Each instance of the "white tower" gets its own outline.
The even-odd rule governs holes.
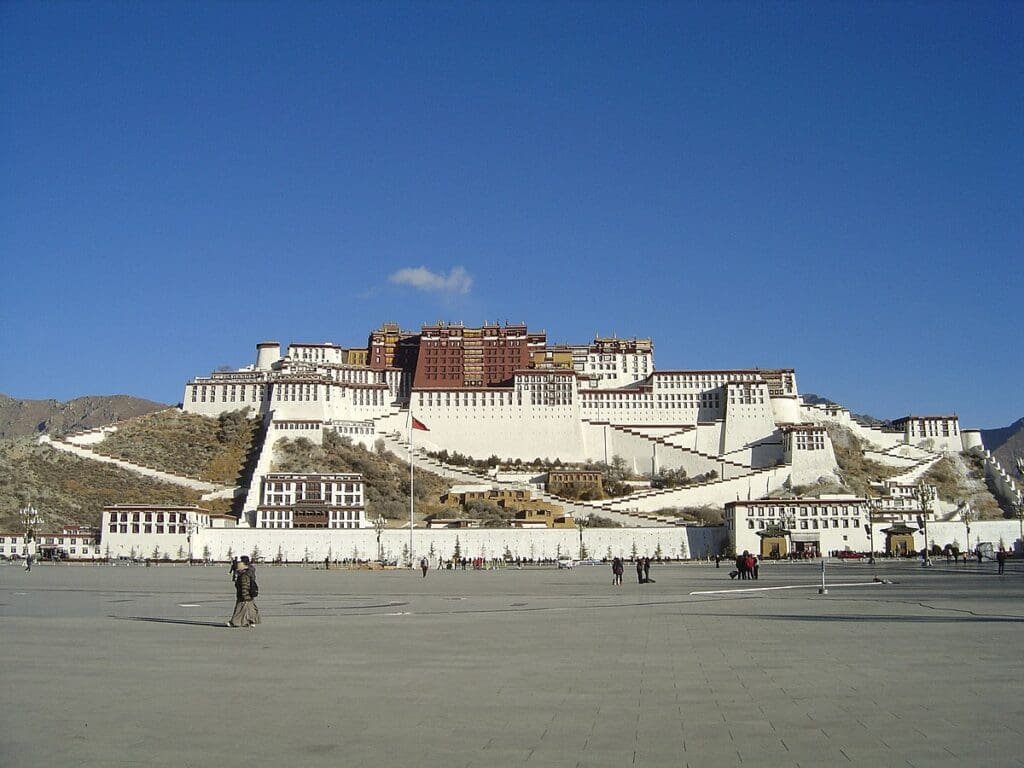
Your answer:
[[[272,364],[278,361],[281,357],[281,350],[280,343],[275,341],[260,342],[256,346],[257,352],[256,367],[258,370],[267,371],[271,370]]]

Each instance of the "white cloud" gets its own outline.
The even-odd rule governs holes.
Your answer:
[[[469,294],[473,279],[462,266],[456,266],[446,275],[435,273],[425,267],[407,268],[400,269],[389,276],[389,281],[398,284],[407,285],[422,291],[458,294]]]

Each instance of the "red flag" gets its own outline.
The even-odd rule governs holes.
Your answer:
[[[412,420],[411,425],[412,429],[416,430],[429,431],[428,427],[422,422],[415,417],[411,417]]]

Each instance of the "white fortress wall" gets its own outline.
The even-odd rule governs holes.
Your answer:
[[[964,451],[969,451],[977,449],[984,449],[981,433],[980,429],[961,429],[962,446]]]
[[[413,441],[418,445],[433,444],[435,450],[443,448],[481,459],[497,454],[501,458],[531,460],[535,458],[559,459],[570,462],[581,462],[588,459],[584,446],[583,426],[573,405],[553,406],[530,406],[505,403],[500,405],[475,405],[451,407],[442,404],[417,406],[414,410],[415,417],[427,426],[429,432],[417,432]]]
[[[257,551],[269,561],[278,556],[295,563],[307,556],[310,562],[322,562],[329,552],[332,559],[377,559],[376,533],[371,529],[290,529],[202,528],[194,535],[193,556],[198,559],[206,546],[214,560],[228,561],[230,550],[235,557]],[[467,557],[501,558],[507,550],[514,556],[537,559],[579,555],[579,531],[575,529],[480,529],[416,529],[413,533],[413,549],[417,557],[429,553],[432,545],[435,557],[452,558],[457,538],[461,552]],[[582,537],[590,557],[630,556],[635,542],[637,554],[654,556],[660,545],[663,557],[701,558],[719,553],[729,533],[724,526],[667,526],[634,528],[585,528]],[[134,554],[149,558],[155,547],[175,558],[179,550],[189,551],[186,534],[113,534],[103,531],[99,551],[114,558]],[[1020,550],[1020,522],[1013,520],[974,521],[971,525],[971,549],[980,542]],[[817,532],[822,551],[840,550],[867,551],[871,542],[865,525],[858,529],[823,529]],[[928,544],[942,547],[955,543],[963,550],[967,531],[961,522],[934,522],[928,524]],[[409,544],[409,530],[387,529],[381,538],[386,558],[399,559]],[[755,532],[744,525],[736,533],[736,550],[758,552],[761,543]],[[889,523],[875,523],[875,550],[884,551],[885,537],[881,532]],[[924,534],[918,529],[914,537],[916,549],[924,548]]]
[[[896,455],[887,451],[878,451],[869,449],[864,451],[865,458],[887,466],[909,469],[918,463],[919,459]]]
[[[718,453],[725,454],[744,448],[773,433],[776,426],[766,383],[729,383],[725,389],[725,425]]]
[[[771,406],[775,423],[779,424],[788,423],[801,423],[804,419],[801,410],[799,397],[793,395],[771,396]]]
[[[1020,522],[1016,520],[978,520],[970,524],[970,550],[976,548],[979,543],[991,543],[997,551],[1001,545],[1008,550],[1020,551]],[[929,546],[937,544],[941,547],[956,542],[962,551],[967,538],[966,528],[964,522],[928,522]],[[915,542],[919,548],[923,546],[923,535],[919,544],[918,533],[915,537]]]
[[[207,547],[212,559],[220,561],[255,552],[270,562],[279,556],[287,562],[321,562],[328,556],[333,560],[353,559],[376,560],[378,553],[376,533],[373,529],[301,529],[203,528],[194,535],[192,547],[193,557],[199,559]],[[553,559],[560,556],[579,557],[580,534],[578,529],[531,529],[479,528],[475,529],[415,529],[412,536],[413,553],[416,558],[433,553],[433,562],[453,557],[457,539],[460,551],[464,557],[502,558],[508,551],[514,558]],[[583,543],[591,557],[600,558],[608,555],[630,557],[635,548],[638,555],[654,557],[659,548],[664,558],[697,558],[718,552],[727,534],[723,526],[666,526],[634,528],[588,528],[583,531]],[[180,550],[187,554],[188,540],[185,534],[124,534],[103,532],[100,547],[105,557],[108,547],[111,557],[127,556],[150,557],[155,548],[175,558]],[[400,560],[409,549],[409,530],[387,529],[380,536],[386,560]]]
[[[703,421],[697,424],[695,439],[695,449],[699,452],[708,455],[717,456],[720,452],[722,437],[725,428],[725,424],[723,420],[717,420],[715,421]]]
[[[797,449],[792,452],[791,459],[791,484],[795,486],[815,483],[821,478],[828,478],[836,475],[837,464],[832,443],[825,437],[824,448],[816,450]]]
[[[640,472],[647,473],[660,468],[675,469],[684,468],[690,477],[714,471],[721,477],[732,477],[745,472],[744,468],[684,449],[658,443],[641,435],[615,427],[610,427],[598,437],[603,452],[605,435],[611,457],[619,456],[625,460],[629,466],[636,466]],[[604,460],[602,455],[598,460]]]
[[[1021,502],[1021,491],[1018,484],[1002,466],[990,451],[984,449],[983,456],[985,460],[986,477],[999,499],[1005,503],[1012,504]]]
[[[611,499],[596,503],[587,503],[600,515],[599,507],[622,511],[632,510],[643,513],[650,513],[667,508],[710,506],[720,508],[726,500],[758,498],[773,490],[780,490],[790,475],[790,466],[783,466],[754,471],[749,475],[692,486],[667,490],[640,497],[633,497],[626,499]]]

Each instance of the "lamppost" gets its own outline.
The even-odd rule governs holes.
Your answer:
[[[186,527],[188,550],[188,564],[190,568],[193,564],[193,536],[200,528],[199,523],[194,513],[188,513]]]
[[[383,562],[383,552],[381,540],[381,534],[385,527],[386,522],[382,515],[379,515],[374,522],[374,527],[376,532],[376,536],[378,552],[378,562]]]
[[[927,528],[928,516],[930,512],[930,507],[934,497],[934,489],[922,481],[918,484],[916,495],[920,504],[922,515],[922,526],[924,538],[924,555],[922,566],[926,567],[931,565]]]
[[[971,551],[970,538],[970,524],[974,518],[972,509],[969,504],[965,504],[961,512],[962,519],[965,525],[967,542],[966,541],[965,556],[965,563],[967,557]]]
[[[31,504],[20,509],[18,513],[22,528],[25,531],[26,539],[32,536],[34,527],[41,525],[42,520],[37,510]]]
[[[868,496],[868,530],[870,543],[869,564],[875,564],[874,523],[880,513],[881,507],[881,501],[879,497],[873,496]]]
[[[1015,506],[1016,514],[1020,524],[1020,538],[1022,553],[1024,555],[1024,496],[1022,496],[1021,492],[1018,492],[1017,499]]]
[[[579,532],[579,559],[581,560],[585,558],[585,552],[583,538],[583,532],[588,522],[588,518],[584,516],[585,517],[578,517],[575,522]]]

